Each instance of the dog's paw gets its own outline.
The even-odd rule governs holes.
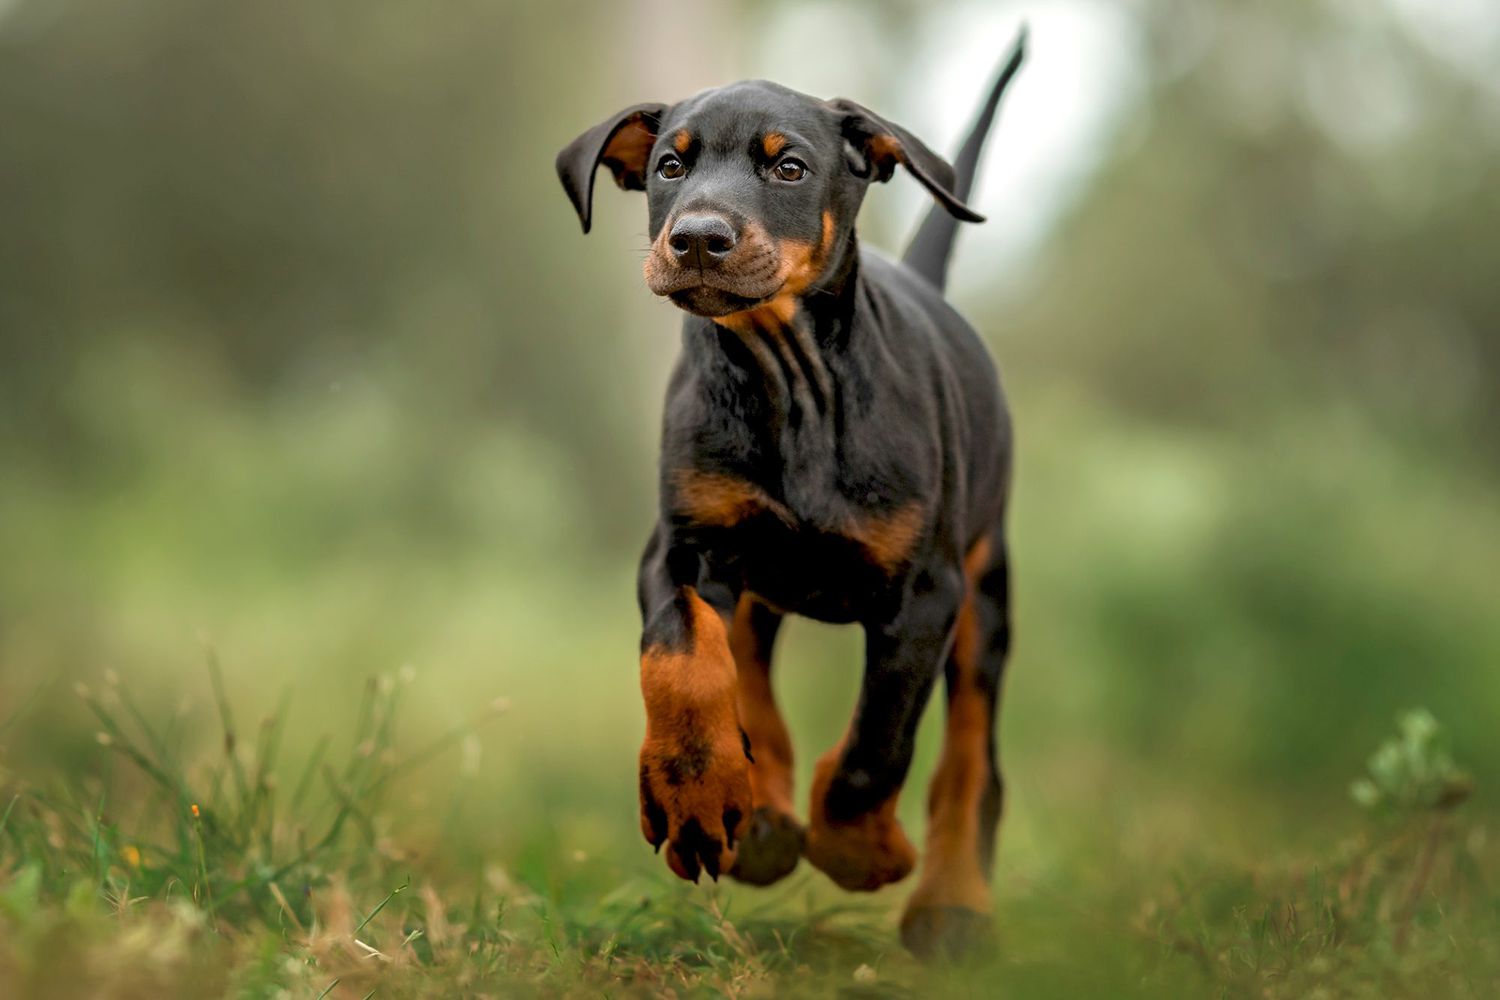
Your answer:
[[[914,902],[901,917],[900,932],[902,943],[913,955],[925,960],[947,959],[956,960],[975,955],[994,941],[993,922],[988,914],[962,906],[940,905],[922,905]]]
[[[769,885],[785,877],[795,869],[801,857],[804,841],[804,833],[799,823],[792,817],[769,807],[761,806],[755,810],[738,850],[734,865],[729,871],[730,876],[742,883],[759,886]]]
[[[748,820],[751,800],[749,762],[738,730],[719,738],[702,737],[672,741],[648,739],[640,752],[640,786],[641,828],[646,840],[659,850],[665,843],[667,864],[677,876],[695,882],[703,871],[715,879],[734,864],[738,841]]]
[[[811,863],[825,873],[839,886],[849,891],[871,891],[903,878],[914,869],[917,857],[915,849],[894,817],[871,814],[848,823],[833,824],[818,816],[809,827],[806,836],[805,855]]]
[[[810,817],[804,852],[808,860],[844,889],[854,891],[871,891],[903,878],[915,868],[917,853],[895,815],[896,799],[894,795],[863,814],[837,821],[830,819],[827,801],[832,788],[839,751],[835,749],[824,756],[816,765],[811,800]]]

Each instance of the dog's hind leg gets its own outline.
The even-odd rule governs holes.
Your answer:
[[[985,939],[989,932],[991,903],[989,885],[997,829],[1002,809],[1003,787],[996,754],[995,718],[1003,669],[1010,644],[1009,569],[1001,528],[997,527],[972,547],[964,568],[970,585],[956,624],[954,642],[946,664],[947,712],[940,760],[929,789],[927,838],[920,882],[909,901],[900,923],[903,944],[920,956],[962,953]]]
[[[805,851],[807,859],[845,889],[870,891],[905,877],[915,865],[916,853],[895,815],[898,796],[912,761],[917,724],[936,681],[965,590],[961,569],[956,565],[920,570],[908,590],[905,605],[888,620],[866,624],[866,664],[858,706],[844,740],[820,759],[815,766]]]
[[[740,882],[766,886],[786,876],[796,867],[802,851],[803,831],[796,819],[793,798],[793,754],[790,735],[774,699],[771,683],[771,658],[782,615],[746,593],[738,601],[728,635],[737,670],[737,695],[741,725],[750,744],[753,813],[730,875]]]

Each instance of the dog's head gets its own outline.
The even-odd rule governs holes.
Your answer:
[[[765,81],[748,81],[704,92],[675,105],[643,104],[628,108],[580,135],[557,156],[557,171],[586,232],[590,229],[592,192],[597,166],[607,166],[621,189],[647,192],[651,246],[644,267],[648,287],[685,309],[702,316],[723,317],[799,295],[816,285],[842,253],[868,183],[888,180],[900,163],[957,219],[983,221],[953,194],[954,169],[907,130],[848,100],[821,101]]]

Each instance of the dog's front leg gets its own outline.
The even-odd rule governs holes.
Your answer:
[[[666,843],[668,864],[679,877],[695,881],[703,870],[715,879],[733,864],[736,844],[751,810],[750,762],[747,743],[738,719],[735,666],[722,617],[688,584],[674,580],[671,564],[689,561],[653,545],[641,567],[640,594],[644,621],[640,676],[646,715],[646,731],[639,758],[641,825],[644,836],[657,850]]]
[[[856,713],[843,740],[816,762],[805,851],[808,860],[847,890],[872,890],[905,877],[915,865],[916,853],[895,815],[897,800],[912,759],[917,725],[944,659],[965,589],[960,569],[947,567],[917,573],[899,609],[887,619],[866,624],[866,667]]]

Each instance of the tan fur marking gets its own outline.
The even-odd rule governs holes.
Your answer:
[[[956,669],[949,697],[941,757],[929,788],[927,837],[921,880],[909,903],[907,913],[924,908],[963,907],[983,914],[990,910],[990,890],[981,865],[980,835],[980,807],[989,774],[989,736],[993,706],[979,686],[980,627],[972,596],[975,582],[988,563],[991,550],[988,539],[980,539],[964,562],[970,590],[959,612],[951,658]]]
[[[684,129],[680,129],[675,134],[673,140],[673,148],[680,154],[685,154],[691,146],[692,136],[688,130]]]
[[[762,139],[762,147],[766,157],[771,158],[777,156],[786,145],[787,141],[786,136],[778,132],[771,132],[764,135]]]
[[[754,759],[751,769],[752,800],[755,807],[768,806],[787,816],[796,815],[793,800],[793,751],[789,732],[776,704],[771,684],[768,651],[760,648],[750,622],[755,600],[750,594],[740,597],[729,633],[730,647],[736,664],[738,702],[741,724],[750,740]]]
[[[900,140],[893,135],[885,134],[870,136],[867,146],[872,159],[881,165],[883,177],[893,163],[904,161],[905,152]]]
[[[715,318],[714,322],[744,336],[770,332],[790,325],[796,314],[797,302],[795,296],[783,295],[772,299],[752,309]]]
[[[895,573],[906,564],[924,528],[925,510],[920,502],[914,501],[889,514],[852,520],[845,530],[845,534],[860,543],[876,563],[889,573]]]
[[[773,499],[757,486],[743,479],[719,473],[707,473],[684,468],[673,475],[674,497],[673,510],[699,525],[729,527],[760,513],[771,513],[789,524],[793,519],[786,507]]]
[[[870,891],[905,877],[916,865],[916,851],[902,829],[896,815],[899,793],[894,794],[869,813],[849,823],[834,824],[827,819],[824,805],[828,789],[849,736],[845,737],[816,762],[812,787],[805,850],[806,858],[843,888],[853,891]]]
[[[626,168],[629,173],[642,174],[657,136],[639,115],[621,127],[611,138],[601,155],[601,161],[612,161]],[[624,187],[623,179],[616,177],[617,185]]]
[[[698,707],[720,722],[733,715],[733,695],[736,679],[733,662],[728,653],[727,630],[721,616],[694,591],[689,591],[689,617],[693,644],[688,652],[665,652],[654,648],[646,650],[642,657],[642,687],[650,729],[652,718],[657,719],[659,729],[681,724],[682,707]],[[693,669],[683,669],[691,660]]]
[[[743,334],[791,326],[797,312],[799,296],[815,283],[822,274],[833,249],[835,222],[832,212],[825,210],[821,218],[821,235],[817,243],[794,239],[784,239],[779,242],[780,265],[778,271],[782,284],[780,292],[773,298],[751,309],[715,318],[716,323]]]
[[[653,242],[650,251],[643,260],[643,276],[648,288],[655,288],[658,280],[667,278],[678,267],[669,252],[670,224],[665,224]]]
[[[685,652],[653,647],[642,652],[640,682],[646,713],[646,732],[640,753],[642,792],[641,832],[649,840],[654,840],[649,807],[661,809],[672,837],[690,820],[697,820],[707,835],[720,841],[719,871],[727,871],[736,856],[731,843],[738,835],[749,812],[749,767],[741,741],[736,698],[737,672],[728,645],[727,630],[721,617],[690,588],[687,592],[691,649]],[[724,829],[723,813],[731,806],[741,811],[741,824],[734,830]],[[692,877],[670,846],[666,852],[669,864],[680,877]],[[671,775],[689,771],[688,780],[672,780]]]

